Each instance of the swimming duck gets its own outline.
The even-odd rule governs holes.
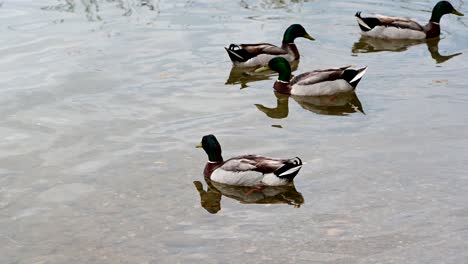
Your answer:
[[[287,28],[284,34],[281,47],[276,46],[268,43],[248,44],[230,44],[229,48],[225,48],[233,64],[239,67],[256,67],[266,65],[270,59],[276,56],[283,56],[290,62],[297,60],[300,58],[299,52],[294,42],[295,38],[302,37],[312,40],[316,40],[308,34],[304,28],[304,27],[298,24],[293,24]]]
[[[279,159],[256,155],[244,155],[231,158],[227,160],[223,160],[221,147],[218,141],[214,135],[207,135],[202,138],[202,142],[196,146],[199,148],[203,148],[208,156],[208,161],[204,170],[204,176],[215,182],[231,185],[244,186],[280,186],[289,184],[298,173],[302,166],[302,162],[300,158],[286,159]]]
[[[273,87],[277,92],[286,94],[302,96],[327,96],[354,91],[357,85],[366,72],[367,67],[359,69],[348,69],[352,66],[347,66],[333,69],[317,70],[306,72],[292,78],[291,77],[291,69],[289,64],[283,57],[276,57],[269,61],[268,65],[256,70],[258,72],[264,71],[270,69],[279,73],[279,77]]]
[[[356,16],[359,26],[362,31],[362,35],[375,38],[392,39],[427,39],[441,36],[440,35],[440,25],[439,25],[441,17],[446,14],[454,14],[458,16],[463,16],[463,14],[458,11],[447,1],[440,1],[434,6],[430,20],[425,26],[423,26],[416,22],[407,18],[383,16],[384,15],[378,15],[371,17],[361,17],[361,12],[357,12],[355,16]]]

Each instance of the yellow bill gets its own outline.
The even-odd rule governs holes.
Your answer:
[[[202,143],[199,143],[194,147],[198,148],[202,148],[202,146],[203,148]]]
[[[454,9],[453,8],[452,14],[454,14],[460,16],[464,16],[464,14]]]
[[[314,41],[315,39],[313,37],[306,33],[303,37],[310,40]]]

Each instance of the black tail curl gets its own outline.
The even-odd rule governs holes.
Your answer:
[[[294,167],[301,167],[303,163],[302,164],[302,160],[298,157],[296,157],[290,160],[281,167],[274,172],[275,175],[281,178],[288,179],[286,180],[292,181],[297,174],[299,173],[300,169],[301,168],[299,168],[295,171],[294,172],[282,175],[284,173],[291,169],[296,168]]]
[[[296,158],[292,159],[292,162],[297,165],[302,165],[303,164],[301,159],[298,157],[294,157]]]
[[[230,44],[228,48],[225,48],[232,62],[244,62],[253,57],[254,57],[254,55],[241,48],[239,45],[234,44]]]
[[[237,50],[241,49],[240,48],[239,45],[234,44],[230,44],[228,48],[228,49],[232,51]]]

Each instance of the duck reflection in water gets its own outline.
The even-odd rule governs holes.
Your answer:
[[[297,191],[293,183],[283,186],[267,186],[260,188],[255,188],[243,186],[236,186],[228,185],[211,181],[210,179],[205,177],[205,181],[207,185],[207,189],[205,191],[203,185],[200,181],[193,181],[194,185],[200,196],[200,202],[202,207],[210,213],[215,214],[221,210],[221,200],[223,196],[236,200],[244,204],[286,204],[291,205],[297,208],[299,207],[304,203],[304,199],[301,193]]]
[[[225,84],[228,85],[235,85],[240,84],[241,89],[248,87],[248,83],[259,81],[268,80],[277,75],[275,72],[269,71],[262,72],[258,73],[254,71],[258,68],[250,68],[232,66],[229,76]],[[299,60],[297,60],[290,63],[292,72],[293,71],[297,70],[299,64]]]
[[[398,52],[406,51],[410,47],[426,43],[431,56],[436,62],[437,64],[442,63],[462,54],[461,52],[448,55],[441,55],[439,52],[439,43],[441,38],[424,39],[416,40],[402,40],[380,39],[372,38],[361,36],[360,40],[353,45],[352,51],[354,54],[361,53],[369,53],[385,51]]]
[[[282,119],[287,117],[289,113],[289,98],[292,97],[302,108],[317,114],[343,116],[358,112],[365,114],[362,105],[355,92],[345,93],[329,96],[321,96],[317,97],[307,96],[292,96],[274,92],[277,99],[277,103],[276,107],[270,108],[260,104],[256,104],[257,109],[265,113],[268,117],[276,119]]]

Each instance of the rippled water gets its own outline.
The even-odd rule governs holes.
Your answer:
[[[51,1],[3,0],[0,9],[0,263],[468,263],[468,142],[467,37],[468,25],[466,17],[445,16],[442,21],[443,38],[439,42],[381,42],[362,39],[353,16],[356,11],[412,17],[421,22],[426,22],[435,1],[258,1],[70,0]],[[271,89],[275,76],[252,76],[232,69],[223,47],[230,43],[264,41],[279,44],[284,28],[293,23],[301,23],[317,41],[296,40],[302,56],[297,72],[351,64],[370,66],[355,94],[332,102],[326,98],[309,100],[275,94]],[[283,157],[299,156],[306,162],[293,187],[255,191],[213,184],[204,180],[202,174],[206,155],[194,146],[204,134],[215,133],[223,146],[225,156],[252,153]],[[467,15],[468,9],[463,1],[451,1],[456,8]]]

